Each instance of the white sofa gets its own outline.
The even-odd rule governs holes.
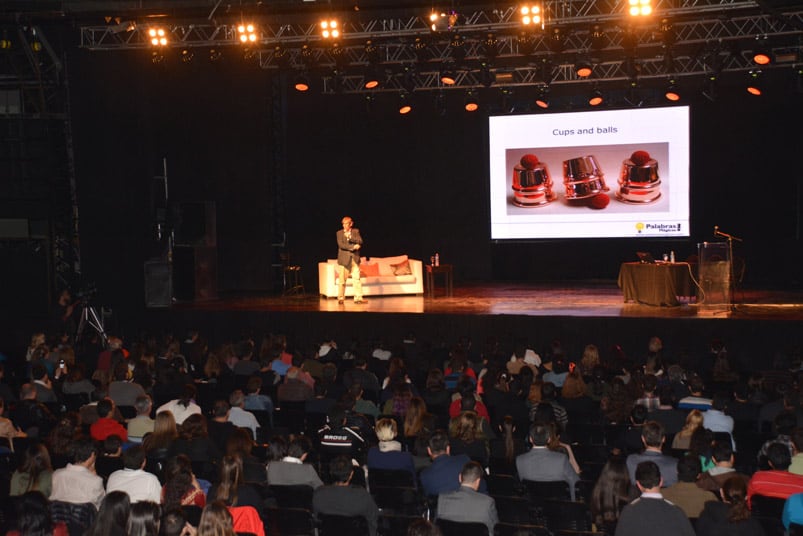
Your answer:
[[[391,257],[380,257],[362,258],[360,267],[362,275],[361,279],[364,296],[416,294],[422,295],[424,291],[423,270],[423,264],[421,260],[409,259],[407,255]],[[320,295],[329,298],[337,297],[338,292],[337,283],[337,259],[330,259],[319,263],[319,289]],[[347,297],[354,297],[354,291],[352,279],[348,276],[346,284],[345,293]]]

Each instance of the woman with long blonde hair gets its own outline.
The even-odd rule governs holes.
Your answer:
[[[143,440],[143,446],[148,452],[160,448],[169,448],[178,437],[178,430],[176,422],[171,411],[162,411],[157,414],[154,423],[154,431],[146,435]]]
[[[197,530],[197,536],[236,536],[233,526],[233,518],[226,505],[223,501],[215,501],[207,505],[203,510]]]
[[[450,451],[452,455],[465,454],[475,461],[479,462],[484,467],[488,467],[489,459],[489,448],[487,439],[482,428],[482,420],[475,411],[469,410],[465,410],[452,420],[449,427],[450,443]]]
[[[690,411],[686,418],[686,422],[683,428],[674,437],[672,444],[672,449],[688,450],[690,447],[691,438],[695,431],[702,426],[704,417],[702,411],[695,409]]]

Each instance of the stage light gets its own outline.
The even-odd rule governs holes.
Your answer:
[[[524,5],[520,7],[521,21],[523,25],[539,25],[542,23],[541,6],[537,4],[533,4],[531,5]]]
[[[440,71],[440,80],[442,84],[449,86],[456,84],[456,78],[455,74],[453,70],[448,68],[446,68]]]
[[[413,48],[416,56],[417,61],[421,62],[425,62],[428,58],[427,59],[428,51],[428,44],[425,40],[420,37],[416,37],[413,44]]]
[[[596,50],[600,50],[604,49],[607,44],[607,36],[602,25],[598,24],[593,24],[589,32],[589,36],[591,40],[591,44],[592,48]]]
[[[2,37],[1,39],[0,37],[0,50],[8,50],[12,48],[12,43],[10,39],[8,37],[6,30],[3,30]]]
[[[536,36],[526,31],[521,31],[517,37],[516,40],[518,47],[520,53],[524,55],[531,55],[534,51],[536,47],[538,40]]]
[[[540,108],[545,109],[549,109],[549,90],[548,86],[543,86],[539,88],[538,93],[535,100],[535,104]]]
[[[255,43],[257,41],[256,26],[252,23],[242,23],[237,26],[238,40],[243,44]]]
[[[670,79],[664,94],[665,98],[670,101],[675,102],[679,101],[681,97],[677,87],[676,81],[674,79]]]
[[[294,81],[294,87],[297,91],[302,92],[307,92],[310,88],[310,81],[307,75],[302,73],[297,76]]]
[[[381,79],[380,70],[375,67],[370,67],[367,71],[364,77],[363,82],[363,87],[366,89],[374,89],[378,87],[381,83]]]
[[[478,98],[476,94],[473,90],[469,90],[466,95],[464,102],[464,109],[468,112],[476,112],[479,108],[479,102]]]
[[[565,37],[564,33],[562,29],[558,27],[553,27],[550,34],[549,43],[549,47],[552,51],[557,53],[562,52],[565,46]]]
[[[594,89],[591,93],[588,100],[588,104],[592,106],[597,106],[603,103],[604,99],[603,95],[599,89]]]
[[[455,11],[452,10],[448,11],[434,11],[429,14],[430,28],[432,32],[442,32],[451,31],[459,25],[459,14]]]
[[[747,92],[755,96],[761,96],[763,92],[763,85],[761,81],[761,76],[762,74],[760,70],[749,71],[748,78],[748,83],[746,87]]]
[[[771,53],[768,49],[765,44],[767,38],[756,38],[756,46],[753,52],[752,57],[753,62],[759,65],[769,65],[772,61]]]
[[[341,35],[339,27],[339,22],[335,19],[328,19],[320,22],[321,36],[325,39],[338,39]]]
[[[152,46],[166,46],[168,43],[167,31],[161,27],[153,27],[149,29],[148,34]]]
[[[499,42],[497,38],[494,33],[488,33],[483,43],[483,49],[484,53],[487,58],[491,59],[495,58],[498,54],[498,46]]]
[[[159,64],[163,62],[165,58],[163,53],[159,51],[153,51],[152,54],[151,58],[151,62],[154,64]]]
[[[219,61],[222,57],[222,53],[220,49],[213,48],[209,50],[209,61],[214,63],[215,62]]]
[[[409,114],[412,110],[412,106],[410,102],[409,94],[406,92],[400,92],[399,97],[398,114],[404,115]]]
[[[181,61],[184,63],[191,63],[194,57],[194,53],[189,49],[184,48],[181,52]]]
[[[647,16],[651,15],[653,10],[651,0],[628,0],[628,4],[629,6],[628,10],[630,15],[634,17],[638,17]]]
[[[581,78],[585,78],[590,76],[593,71],[593,67],[590,61],[586,58],[581,57],[575,62],[574,66],[576,75]]]

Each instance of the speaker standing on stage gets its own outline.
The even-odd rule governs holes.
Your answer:
[[[349,272],[352,278],[354,289],[354,303],[365,303],[362,296],[362,287],[359,268],[360,260],[360,252],[363,242],[358,229],[353,227],[353,220],[347,216],[342,219],[342,230],[337,231],[338,255],[338,303],[343,304],[345,297],[345,287],[347,275]]]

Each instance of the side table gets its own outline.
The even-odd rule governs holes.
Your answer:
[[[428,297],[434,298],[434,292],[435,288],[434,279],[434,274],[443,274],[446,287],[446,297],[453,297],[453,264],[441,264],[437,266],[429,265],[424,266],[425,270],[426,292]]]

